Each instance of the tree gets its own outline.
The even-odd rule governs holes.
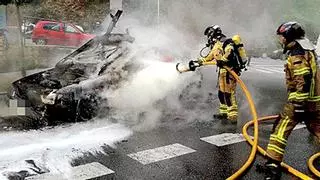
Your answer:
[[[0,3],[0,5],[6,5],[11,3],[11,0],[1,0]]]
[[[15,4],[17,13],[19,31],[20,33],[19,40],[20,38],[20,53],[22,60],[22,69],[21,67],[22,75],[25,76],[26,74],[24,64],[24,47],[22,31],[21,29],[22,23],[20,11],[20,9],[19,7],[23,4],[32,2],[32,0],[1,0],[1,4],[2,3],[5,5],[12,4],[10,3]]]
[[[41,7],[44,11],[45,14],[41,15],[42,18],[46,14],[48,16],[43,18],[53,19],[71,22],[85,26],[85,29],[88,29],[91,25],[90,23],[97,21],[101,21],[105,18],[109,11],[109,0],[43,0],[41,3]]]
[[[33,23],[35,23],[40,19],[63,21],[73,23],[81,26],[87,31],[92,31],[92,25],[97,21],[102,21],[109,16],[110,8],[109,10],[110,3],[109,5],[109,0],[33,0],[33,2],[19,7],[24,16],[27,16],[33,19]]]

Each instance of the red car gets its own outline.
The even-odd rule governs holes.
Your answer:
[[[53,45],[74,46],[79,46],[88,40],[93,38],[96,36],[91,34],[87,34],[82,31],[76,26],[70,23],[66,23],[50,21],[38,21],[32,33],[32,37],[31,37],[33,42],[39,45]]]

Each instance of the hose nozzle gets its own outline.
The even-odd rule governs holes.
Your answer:
[[[190,71],[189,67],[187,67],[181,64],[182,63],[177,63],[176,66],[176,70],[180,73],[181,73],[185,72]]]

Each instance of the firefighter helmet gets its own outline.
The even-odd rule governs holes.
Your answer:
[[[303,38],[305,34],[305,32],[299,23],[295,22],[287,22],[282,24],[281,24],[278,28],[276,32],[278,35],[282,35],[286,40],[286,43],[289,43],[294,40]]]
[[[204,32],[204,36],[205,35],[208,37],[216,38],[222,34],[222,31],[219,25],[214,25],[207,27]]]

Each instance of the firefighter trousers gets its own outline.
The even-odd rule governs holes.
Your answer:
[[[269,143],[267,147],[267,153],[268,157],[277,161],[282,161],[285,151],[285,146],[286,148],[288,138],[295,126],[300,122],[304,121],[308,129],[312,134],[316,136],[318,141],[320,140],[320,103],[309,103],[306,105],[305,112],[298,112],[300,113],[295,112],[294,104],[288,102],[285,105],[283,110],[280,114],[274,125],[273,131],[270,136]]]
[[[219,112],[221,114],[226,114],[228,119],[231,120],[237,120],[238,114],[238,109],[235,95],[236,85],[236,81],[234,77],[225,69],[221,68],[219,71],[219,80],[218,78],[219,88],[218,95],[220,103]]]

